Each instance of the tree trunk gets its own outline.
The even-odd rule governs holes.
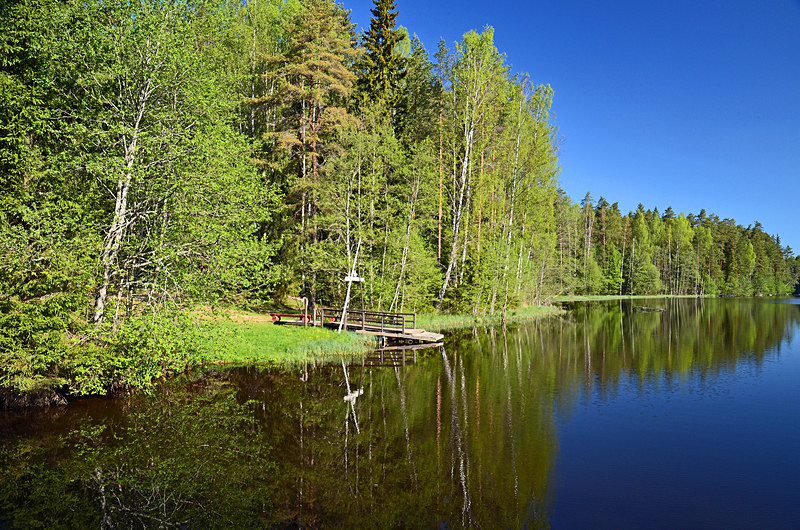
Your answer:
[[[397,303],[399,298],[406,265],[409,248],[411,227],[413,222],[415,205],[418,189],[418,181],[417,181],[411,195],[410,204],[410,208],[407,223],[407,227],[404,246],[401,260],[401,264],[393,300],[388,312],[392,312]]]
[[[114,266],[128,222],[128,198],[132,177],[132,172],[136,157],[139,129],[144,116],[146,103],[151,91],[151,84],[149,79],[141,89],[138,99],[136,117],[130,143],[123,137],[125,167],[121,177],[118,181],[115,196],[115,207],[114,216],[105,239],[101,257],[103,273],[103,280],[97,295],[93,320],[96,325],[103,322],[105,314],[106,302]]]
[[[467,206],[469,186],[468,178],[469,172],[469,164],[474,133],[474,124],[470,122],[469,127],[465,140],[465,149],[460,176],[459,189],[454,218],[452,242],[448,264],[442,286],[439,292],[436,308],[440,310],[452,276],[453,271],[458,255],[458,243],[460,232],[462,217]]]
[[[121,244],[127,221],[127,202],[131,179],[130,174],[127,170],[124,177],[118,181],[115,199],[115,213],[104,244],[101,259],[103,270],[103,280],[97,295],[93,320],[96,325],[103,322],[106,305],[106,301],[116,258]]]

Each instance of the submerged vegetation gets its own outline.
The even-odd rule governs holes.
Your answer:
[[[376,0],[371,26],[358,36],[345,9],[331,0],[193,1],[0,0],[0,341],[0,384],[4,396],[49,391],[84,394],[143,387],[199,361],[265,358],[256,328],[220,329],[209,338],[189,316],[194,306],[224,304],[249,307],[299,294],[315,304],[340,305],[346,291],[341,278],[353,268],[366,280],[354,297],[365,307],[379,310],[496,315],[543,303],[559,294],[788,294],[795,288],[799,264],[792,251],[758,224],[746,228],[703,211],[696,214],[640,208],[623,216],[617,204],[587,196],[577,205],[560,190],[556,127],[552,119],[553,87],[511,70],[489,27],[465,33],[457,44],[438,43],[433,56],[416,37],[396,26],[397,5],[391,0]],[[291,357],[302,347],[275,347]],[[216,355],[206,352],[216,339]]]

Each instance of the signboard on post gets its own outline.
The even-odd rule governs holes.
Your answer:
[[[352,284],[354,282],[362,282],[363,278],[358,276],[356,272],[356,266],[361,242],[361,238],[359,238],[355,254],[350,273],[346,276],[344,281],[347,283],[347,290],[341,317],[339,324],[338,333],[340,333],[346,324],[347,310],[349,302]]]

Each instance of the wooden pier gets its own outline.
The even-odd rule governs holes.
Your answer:
[[[444,336],[438,333],[430,332],[416,327],[416,313],[400,313],[347,309],[344,313],[344,324],[341,323],[343,309],[316,307],[312,315],[302,314],[271,313],[273,320],[277,323],[286,324],[323,326],[332,329],[340,329],[378,337],[383,341],[401,342],[432,345],[440,342]]]

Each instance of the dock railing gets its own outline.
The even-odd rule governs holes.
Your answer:
[[[396,332],[405,333],[407,329],[412,329],[416,328],[416,313],[397,313],[377,311],[371,311],[355,309],[348,309],[345,316],[346,326],[351,329],[359,329],[367,331]],[[329,321],[337,323],[342,316],[342,309],[323,307],[318,308],[322,322]]]

